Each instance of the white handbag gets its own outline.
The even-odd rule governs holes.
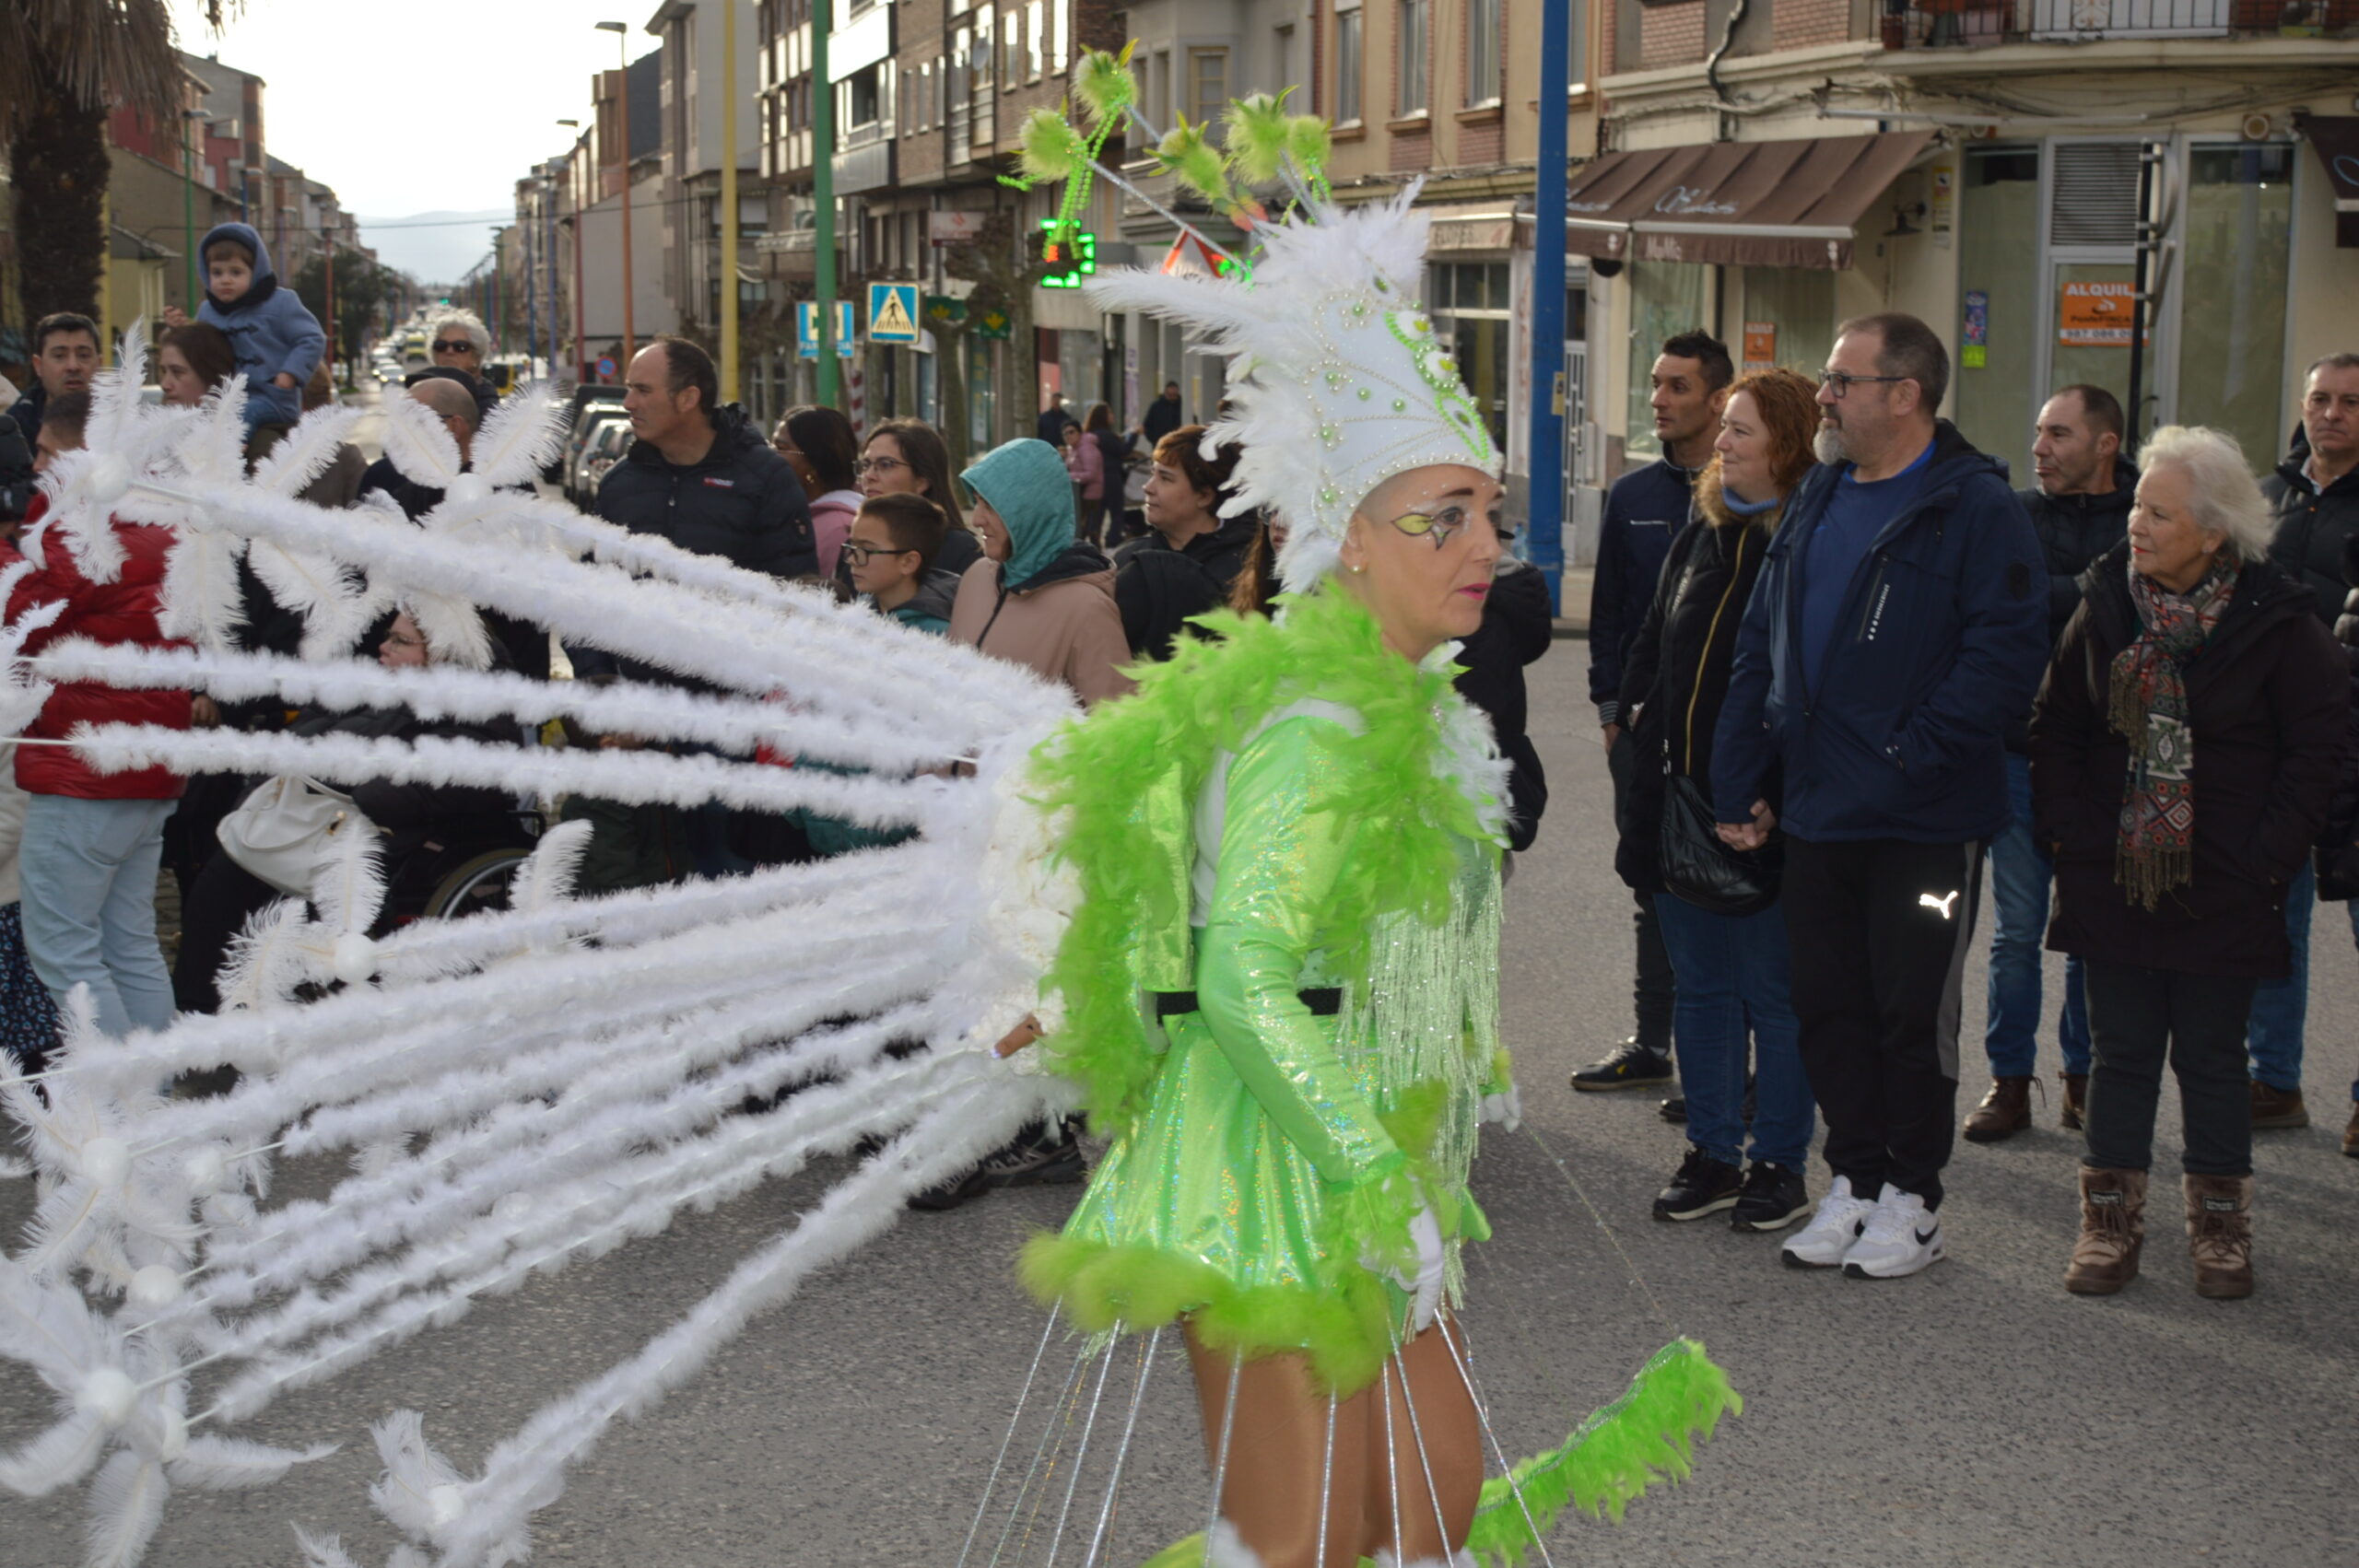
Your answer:
[[[326,859],[339,831],[369,831],[368,820],[354,807],[353,799],[303,776],[279,776],[258,786],[217,826],[217,837],[224,851],[243,870],[283,893],[299,896],[310,895],[318,868]]]

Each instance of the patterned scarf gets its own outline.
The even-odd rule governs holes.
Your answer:
[[[2129,742],[2129,761],[2117,844],[2116,876],[2130,899],[2153,912],[2164,892],[2192,882],[2193,743],[2182,672],[2186,661],[2200,652],[2233,601],[2236,570],[2223,559],[2186,595],[2171,593],[2130,567],[2128,584],[2141,626],[2139,638],[2115,656],[2110,666],[2109,726]]]

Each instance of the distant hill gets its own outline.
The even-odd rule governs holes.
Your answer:
[[[490,252],[492,228],[514,221],[513,209],[490,209],[472,212],[433,211],[398,216],[358,217],[362,243],[375,249],[383,263],[410,275],[421,282],[449,282],[458,279]]]

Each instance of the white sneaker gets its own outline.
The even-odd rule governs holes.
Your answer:
[[[1842,1258],[1845,1276],[1857,1279],[1889,1279],[1913,1275],[1946,1254],[1938,1215],[1928,1212],[1920,1197],[1885,1183],[1860,1235]]]
[[[1876,1205],[1855,1195],[1848,1177],[1837,1176],[1808,1225],[1784,1243],[1780,1255],[1790,1268],[1832,1268],[1842,1264],[1861,1233],[1864,1223]]]

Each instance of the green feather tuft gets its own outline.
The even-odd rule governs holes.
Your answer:
[[[1242,181],[1250,185],[1264,185],[1276,179],[1289,149],[1290,119],[1278,99],[1263,92],[1230,101],[1225,112],[1228,162]]]
[[[1226,177],[1223,155],[1208,139],[1205,125],[1191,125],[1182,114],[1174,129],[1166,135],[1155,152],[1157,162],[1182,182],[1224,210],[1235,205],[1236,199]]]
[[[1128,47],[1121,57],[1098,50],[1085,50],[1074,72],[1073,91],[1089,125],[1097,129],[1120,121],[1136,98],[1136,79],[1128,64]]]
[[[1711,1437],[1722,1415],[1742,1413],[1743,1400],[1697,1341],[1683,1338],[1655,1354],[1619,1398],[1590,1415],[1561,1447],[1520,1462],[1508,1477],[1495,1478],[1485,1484],[1466,1547],[1493,1568],[1513,1568],[1537,1543],[1534,1527],[1543,1535],[1567,1504],[1586,1513],[1621,1518],[1627,1504],[1657,1481],[1684,1480],[1692,1469],[1695,1443]]]
[[[1018,132],[1019,166],[1025,178],[1038,184],[1069,181],[1087,170],[1086,149],[1080,135],[1059,111],[1039,107],[1027,115]]]
[[[1329,122],[1317,114],[1293,115],[1286,123],[1286,151],[1306,176],[1323,182],[1325,170],[1332,155],[1332,133]]]

